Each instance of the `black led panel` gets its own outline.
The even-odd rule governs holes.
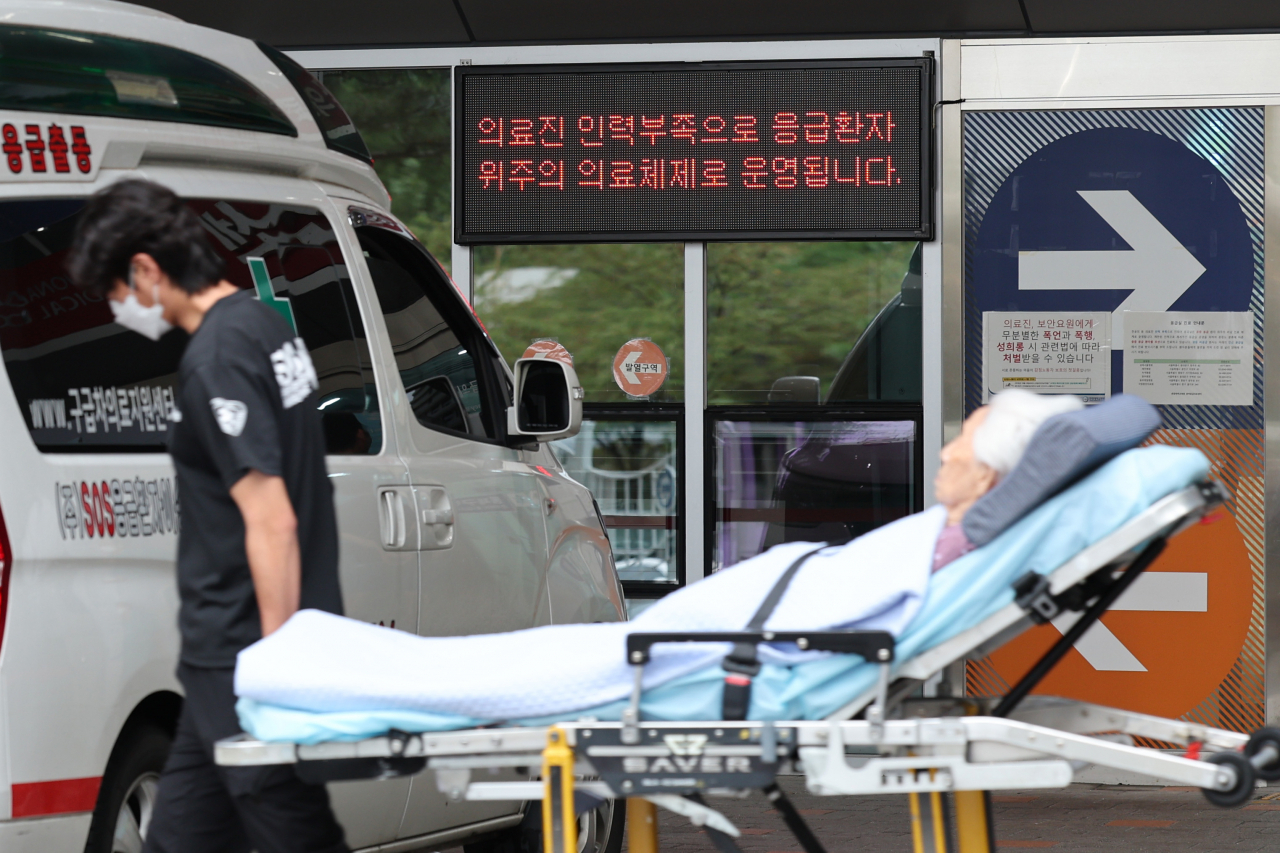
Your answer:
[[[718,240],[933,239],[930,157],[931,59],[920,58],[870,61],[602,66],[460,67],[456,69],[455,237],[458,243]]]

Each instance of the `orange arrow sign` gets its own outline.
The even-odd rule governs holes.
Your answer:
[[[1047,676],[1035,692],[1078,699],[1166,717],[1179,717],[1196,707],[1222,683],[1239,660],[1249,626],[1253,600],[1251,563],[1241,534],[1232,518],[1225,514],[1213,524],[1196,525],[1174,538],[1140,584],[1136,584]],[[1037,627],[992,654],[990,662],[1006,684],[1013,685],[1062,634],[1051,624]],[[1063,630],[1074,619],[1068,618],[1061,626]]]

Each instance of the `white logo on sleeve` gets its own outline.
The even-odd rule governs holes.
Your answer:
[[[319,389],[318,378],[312,361],[304,343],[300,337],[284,344],[270,356],[280,389],[283,406],[287,409],[303,401],[313,389]]]
[[[243,432],[247,419],[247,406],[244,402],[218,397],[210,399],[210,404],[221,431],[230,436],[237,437]]]

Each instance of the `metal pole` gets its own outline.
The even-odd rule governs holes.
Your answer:
[[[684,270],[684,426],[685,454],[684,489],[684,519],[685,546],[684,561],[686,583],[692,583],[705,576],[706,538],[705,502],[704,415],[707,400],[706,373],[706,243],[686,243]]]
[[[946,39],[942,44],[939,81],[942,99],[953,102],[938,109],[939,181],[938,244],[941,255],[940,311],[941,335],[941,367],[942,371],[941,404],[941,444],[959,436],[964,415],[964,345],[963,278],[964,264],[962,146],[962,122],[961,105],[955,102],[960,98],[960,41]],[[927,289],[932,282],[926,272],[925,284]]]
[[[936,255],[926,246],[924,276],[925,320],[924,333],[927,338],[933,328],[939,330],[940,354],[935,345],[925,343],[925,474],[926,506],[936,499],[931,492],[938,450],[944,444],[959,435],[963,419],[964,345],[963,295],[962,124],[960,97],[960,41],[944,40],[941,44],[938,83],[942,99],[953,103],[939,108],[936,139],[939,147]],[[966,686],[965,663],[962,659],[945,668],[938,695],[964,696]],[[940,388],[930,374],[929,357],[939,358]],[[931,273],[937,268],[940,280],[935,290]],[[930,305],[931,294],[937,301]]]
[[[934,503],[933,481],[939,467],[938,453],[943,443],[945,368],[944,338],[945,332],[943,305],[943,242],[950,223],[940,214],[944,207],[942,185],[946,177],[938,167],[934,173],[940,176],[935,185],[935,207],[936,239],[922,244],[922,385],[923,435],[916,438],[923,443],[923,504],[926,508]],[[939,57],[935,95],[940,100],[946,99],[949,66]],[[934,118],[937,123],[934,139],[943,138],[942,118],[935,110]],[[941,152],[937,152],[938,163],[942,162]]]
[[[1280,513],[1275,512],[1280,500],[1280,370],[1264,359],[1265,469],[1264,473],[1265,493],[1265,660],[1266,720],[1269,725],[1280,723],[1280,549],[1275,546],[1280,536]],[[1264,210],[1265,286],[1268,296],[1280,285],[1280,151],[1275,146],[1280,143],[1280,106],[1270,105],[1264,111],[1265,143],[1265,206]],[[1280,353],[1280,317],[1274,305],[1264,313],[1264,356],[1269,359],[1271,352]]]
[[[472,263],[472,251],[470,246],[464,246],[453,243],[451,235],[451,249],[450,268],[451,276],[470,304],[474,305],[474,279]],[[450,128],[455,127],[455,95],[456,89],[451,78],[450,89]],[[450,132],[451,163],[456,163],[459,155],[456,134]],[[456,192],[455,182],[450,180],[451,200],[451,212],[457,210],[456,199],[452,197]]]
[[[451,276],[458,287],[470,303],[474,305],[474,280],[472,260],[472,247],[453,244],[451,248]]]

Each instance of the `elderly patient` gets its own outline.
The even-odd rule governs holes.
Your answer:
[[[1074,396],[1043,396],[1019,389],[1011,389],[998,394],[991,403],[976,410],[965,420],[960,435],[942,449],[940,456],[942,464],[934,481],[936,499],[947,511],[946,525],[938,538],[934,551],[933,572],[973,549],[960,523],[971,506],[1016,466],[1037,428],[1050,417],[1079,409],[1083,404]]]

